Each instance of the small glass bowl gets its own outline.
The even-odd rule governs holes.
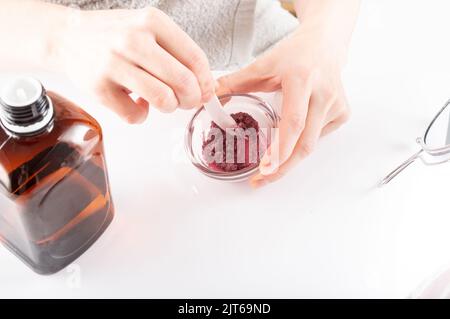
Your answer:
[[[188,125],[185,135],[185,148],[188,156],[193,165],[201,172],[205,175],[214,179],[226,181],[242,181],[248,178],[258,170],[258,163],[250,164],[250,166],[240,170],[229,172],[218,171],[210,168],[208,164],[203,157],[202,151],[202,147],[205,137],[208,133],[212,120],[205,108],[201,107],[193,116]],[[256,96],[248,94],[227,94],[219,97],[220,102],[229,114],[240,112],[245,112],[252,116],[258,123],[260,128],[264,133],[267,141],[273,141],[273,129],[278,127],[279,117],[271,105],[262,99]]]

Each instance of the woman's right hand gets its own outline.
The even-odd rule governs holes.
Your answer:
[[[192,108],[208,101],[214,92],[214,82],[206,56],[199,46],[166,15],[158,9],[147,8],[138,10],[83,11],[73,9],[66,28],[60,32],[54,50],[59,66],[73,81],[94,94],[106,106],[110,108],[129,123],[140,123],[147,117],[149,105],[153,106],[163,112],[171,112],[178,108]],[[133,92],[140,97],[135,100],[129,96]]]

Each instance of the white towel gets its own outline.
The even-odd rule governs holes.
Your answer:
[[[82,9],[106,9],[129,8],[143,8],[149,6],[153,6],[165,12],[185,31],[193,38],[206,53],[213,69],[229,69],[246,64],[254,57],[262,53],[297,27],[298,23],[296,19],[281,7],[277,0],[150,0],[45,0],[45,1],[78,7]]]

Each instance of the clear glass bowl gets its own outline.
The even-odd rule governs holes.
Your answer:
[[[229,181],[241,181],[246,179],[255,173],[258,169],[258,164],[255,163],[243,169],[230,172],[217,171],[209,167],[202,154],[202,146],[210,128],[212,120],[205,108],[201,107],[193,116],[188,125],[185,136],[185,148],[188,156],[193,165],[201,172],[205,175],[218,180]],[[273,129],[278,127],[279,117],[271,105],[262,99],[256,96],[248,94],[228,94],[219,97],[220,102],[229,114],[240,112],[245,112],[252,116],[258,123],[260,128],[264,133],[269,145],[273,138]]]

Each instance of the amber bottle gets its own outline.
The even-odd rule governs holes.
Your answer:
[[[37,80],[30,78],[21,78],[13,81],[0,92],[0,237],[0,241],[35,271],[42,274],[55,273],[71,263],[91,246],[109,225],[113,217],[113,210],[105,161],[101,128],[95,119],[75,105],[54,93],[47,93],[43,87]]]

